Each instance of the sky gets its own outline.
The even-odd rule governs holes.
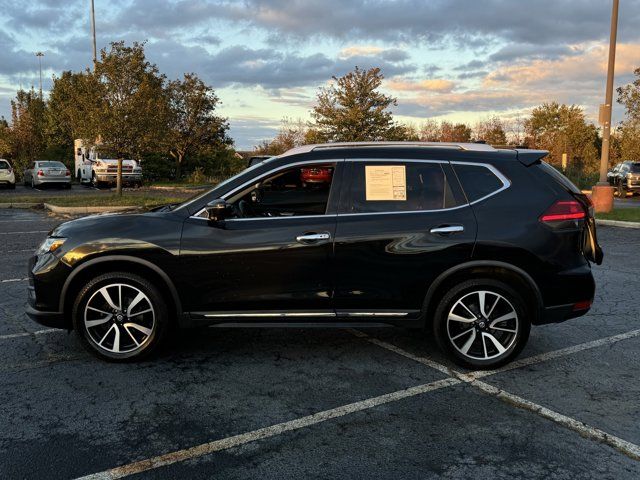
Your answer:
[[[228,118],[237,149],[248,149],[275,135],[283,118],[308,120],[318,89],[356,67],[380,67],[385,77],[382,89],[399,100],[393,110],[396,120],[418,125],[428,119],[475,122],[496,114],[510,120],[527,114],[533,107],[551,101],[581,105],[590,119],[596,120],[598,105],[604,101],[611,1],[603,0],[262,0],[95,0],[98,50],[117,40],[146,41],[147,58],[172,80],[192,71],[215,89],[222,102],[218,113]],[[0,0],[0,116],[10,117],[10,102],[19,88],[39,87],[37,51],[42,51],[43,86],[45,97],[54,77],[65,70],[79,71],[91,66],[90,0]],[[615,86],[629,83],[640,64],[640,0],[621,0]],[[620,106],[614,108],[614,123],[624,117]]]

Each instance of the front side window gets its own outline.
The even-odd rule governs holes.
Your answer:
[[[233,204],[237,217],[242,218],[277,217],[286,217],[306,215],[324,215],[326,212],[335,169],[335,163],[324,163],[299,166],[281,170],[268,176],[229,200]]]
[[[352,168],[352,177],[348,200],[343,213],[371,213],[425,211],[437,210],[455,207],[465,202],[451,181],[449,167],[440,163],[391,161],[387,162],[365,162],[354,162]]]

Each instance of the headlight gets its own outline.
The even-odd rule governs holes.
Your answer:
[[[49,237],[43,241],[36,251],[36,255],[41,255],[47,253],[52,253],[58,249],[62,246],[66,239],[65,238]]]

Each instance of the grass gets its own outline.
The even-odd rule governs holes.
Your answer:
[[[596,216],[597,219],[615,220],[623,221],[636,222],[640,222],[640,208],[620,208],[612,211],[608,213],[597,213]]]
[[[79,206],[129,206],[152,207],[165,204],[182,202],[191,196],[174,194],[169,196],[165,195],[126,194],[121,197],[110,194],[102,195],[87,195],[65,196],[22,196],[2,197],[0,201],[10,203],[47,203],[58,206],[70,207]]]

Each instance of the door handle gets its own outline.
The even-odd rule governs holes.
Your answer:
[[[464,230],[464,226],[460,225],[445,225],[443,226],[435,227],[430,230],[430,233],[444,235],[459,232],[463,232]]]
[[[332,236],[327,232],[323,232],[319,233],[307,233],[300,235],[296,237],[296,241],[300,243],[306,244],[329,240]]]

